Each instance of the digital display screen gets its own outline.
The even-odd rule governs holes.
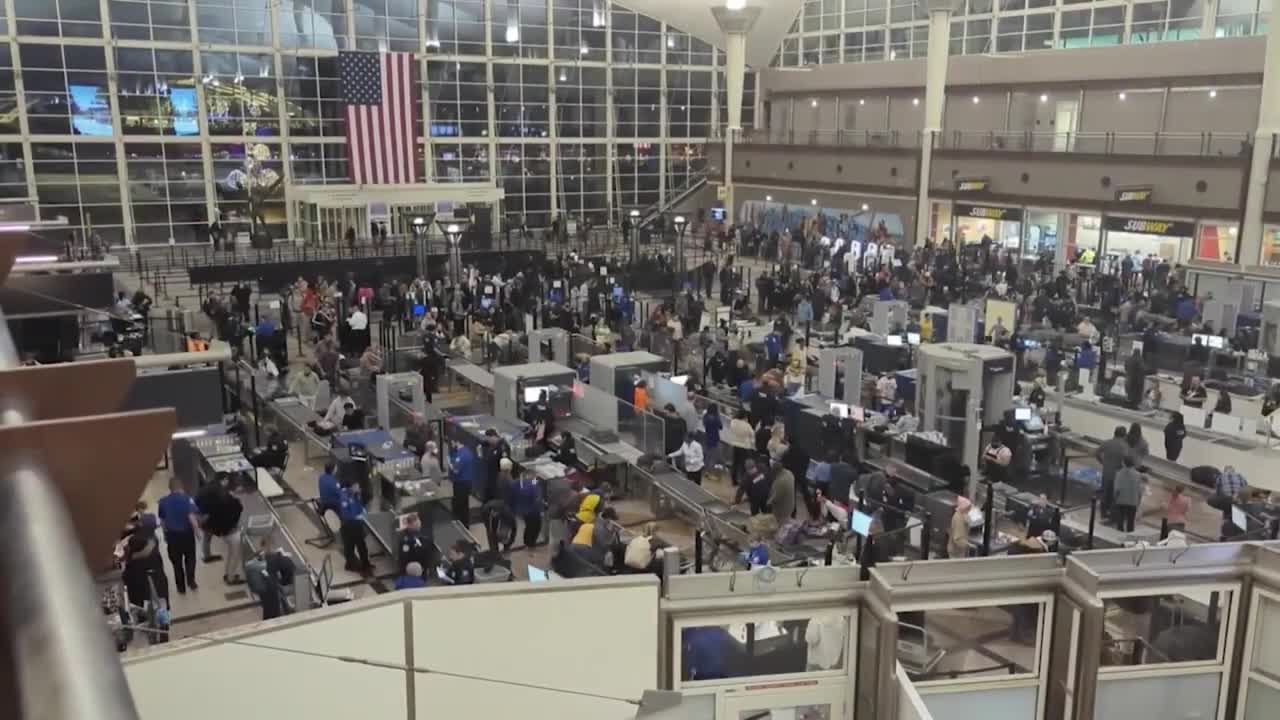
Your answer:
[[[544,582],[549,579],[548,572],[530,564],[527,568],[529,581],[532,582]]]
[[[1231,511],[1232,523],[1241,530],[1248,530],[1248,516],[1244,509],[1243,509],[1238,506],[1233,505]]]
[[[921,345],[921,333],[907,333],[907,340],[908,344],[913,345]]]
[[[612,295],[615,300],[621,300],[623,297],[623,288],[619,287],[614,287],[612,291]]]
[[[1031,408],[1015,408],[1014,413],[1015,420],[1020,421],[1030,421],[1032,418],[1032,412]]]
[[[419,304],[415,304],[412,309],[412,313],[414,317],[420,317],[425,315],[426,309],[425,305]]]
[[[722,207],[717,208],[711,208],[710,213],[711,219],[714,221],[723,222],[726,218],[726,210]]]
[[[539,386],[537,387],[526,387],[523,392],[523,399],[525,403],[535,403],[539,401],[542,392],[548,390],[548,388],[544,386]]]
[[[892,346],[903,346],[903,337],[899,335],[891,335],[886,337],[887,345]]]
[[[110,108],[104,92],[97,85],[68,85],[71,107],[72,125],[78,135],[110,137],[114,135],[111,120]]]
[[[843,403],[830,403],[830,413],[837,418],[845,418],[849,417],[850,411],[850,405]]]
[[[199,131],[196,92],[194,88],[171,88],[169,94],[175,135],[181,136],[198,135]]]
[[[1204,334],[1194,334],[1192,338],[1193,343],[1199,345],[1214,349],[1224,349],[1226,345],[1226,339],[1219,336]]]
[[[681,386],[685,386],[688,380],[688,375],[675,375],[670,378],[671,382]]]
[[[871,530],[872,516],[856,510],[852,510],[849,514],[850,531],[863,536],[869,536]]]

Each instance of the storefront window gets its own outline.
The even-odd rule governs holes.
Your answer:
[[[1265,266],[1280,267],[1280,225],[1268,225],[1264,229],[1261,247],[1261,254],[1260,263]]]
[[[1056,211],[1030,210],[1027,215],[1026,250],[1024,258],[1028,261],[1033,261],[1040,257],[1045,257],[1051,260],[1055,255],[1058,245],[1058,226],[1060,214]]]
[[[845,667],[845,652],[849,635],[848,617],[840,615],[751,620],[712,625],[683,627],[680,631],[681,682],[723,680],[733,678],[821,671],[839,671]]]
[[[930,221],[929,226],[930,230],[929,237],[935,245],[940,245],[943,241],[948,240],[952,237],[951,215],[951,203],[947,201],[933,201],[930,205]]]
[[[1195,226],[1193,222],[1150,218],[1113,215],[1105,219],[1106,238],[1101,267],[1101,272],[1110,273],[1123,271],[1125,258],[1132,258],[1133,269],[1141,269],[1144,260],[1152,256],[1163,258],[1172,264],[1183,263],[1190,259]]]
[[[1067,263],[1071,264],[1083,261],[1087,264],[1093,264],[1101,243],[1101,217],[1097,215],[1070,213],[1068,217],[1065,242],[1067,243]]]
[[[1233,223],[1221,223],[1205,222],[1200,224],[1196,245],[1196,259],[1217,262],[1235,263],[1235,253],[1237,244],[1238,226]]]

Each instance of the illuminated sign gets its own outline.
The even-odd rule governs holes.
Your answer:
[[[1149,186],[1144,187],[1134,187],[1117,189],[1115,195],[1115,201],[1119,203],[1149,203],[1153,196],[1153,188]]]
[[[1107,216],[1104,225],[1107,231],[1178,237],[1194,237],[1195,226],[1194,222],[1119,216]]]
[[[961,217],[969,217],[1003,221],[1022,222],[1022,212],[1020,208],[989,206],[982,206],[959,203],[955,203],[954,208],[954,215]]]
[[[969,178],[965,179],[956,179],[956,192],[962,193],[971,192],[984,192],[988,190],[990,185],[990,180],[987,178]]]

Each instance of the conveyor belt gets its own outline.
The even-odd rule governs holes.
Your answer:
[[[492,391],[494,387],[494,376],[487,370],[467,361],[456,361],[449,363],[448,368],[466,382],[483,388]]]
[[[1073,396],[1064,396],[1062,400],[1063,405],[1115,418],[1118,424],[1130,424],[1135,422],[1157,430],[1162,430],[1162,425],[1155,421],[1151,414],[1136,411],[1126,408],[1097,401],[1090,402]],[[1186,429],[1189,436],[1211,443],[1239,450],[1249,451],[1255,448],[1256,444],[1240,438],[1187,425]]]

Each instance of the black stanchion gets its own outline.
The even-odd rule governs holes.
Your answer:
[[[221,390],[220,395],[222,410],[224,417],[229,411],[226,390],[226,382],[225,367],[224,363],[219,362],[218,367],[220,386]]]
[[[260,413],[259,402],[259,398],[256,387],[256,373],[251,373],[250,375],[253,413],[254,417],[254,430],[255,446],[261,446],[260,429],[260,423],[259,419]]]
[[[1167,538],[1169,533],[1169,523],[1167,518],[1162,518],[1161,522],[1160,533],[1159,537],[1162,541]]]
[[[1090,513],[1088,527],[1088,536],[1086,542],[1086,549],[1092,550],[1094,542],[1094,534],[1095,530],[1098,505],[1098,497],[1096,494],[1091,498],[1090,505]]]
[[[695,564],[695,573],[700,574],[702,573],[703,560],[703,548],[704,542],[702,533],[700,531],[695,533],[695,546],[694,550],[695,556],[694,560]]]
[[[994,488],[992,483],[988,480],[987,484],[987,494],[984,503],[984,520],[982,550],[982,556],[989,556],[992,527],[994,523]]]
[[[923,523],[921,530],[920,557],[921,560],[928,560],[930,555],[932,539],[932,514],[925,512]]]
[[[860,571],[860,580],[865,581],[870,579],[869,570],[875,565],[874,556],[874,535],[868,535],[859,559]]]

